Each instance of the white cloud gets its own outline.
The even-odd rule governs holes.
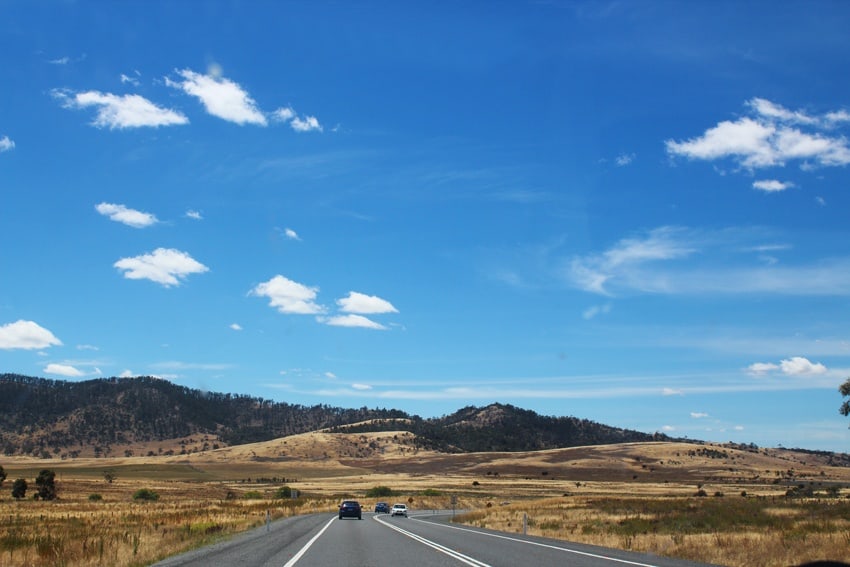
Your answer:
[[[778,371],[787,376],[814,376],[826,374],[828,372],[827,367],[820,363],[814,363],[804,357],[796,356],[781,360],[779,364],[771,363],[755,363],[750,365],[747,370],[750,375],[757,376],[763,376]]]
[[[747,368],[748,374],[755,376],[762,376],[766,375],[771,372],[778,370],[779,366],[773,363],[753,363]]]
[[[615,164],[620,167],[628,165],[632,163],[636,157],[636,154],[632,153],[630,154],[622,154],[615,159]]]
[[[685,395],[683,390],[666,387],[662,389],[662,395],[665,396],[681,396]]]
[[[59,346],[63,344],[53,333],[32,321],[18,320],[19,321],[0,326],[0,350],[7,350],[18,349],[29,350],[46,348],[52,346]]]
[[[701,419],[709,417],[709,413],[699,412],[692,412],[691,411],[690,416],[695,419]]]
[[[827,372],[827,368],[822,363],[813,363],[806,358],[797,356],[780,361],[780,367],[783,373],[790,376],[807,376],[823,374]]]
[[[129,76],[122,73],[120,76],[120,80],[122,84],[131,84],[135,86],[139,86],[139,80],[138,78],[141,74],[137,71],[135,71],[135,76]]]
[[[755,116],[741,118],[736,121],[722,121],[699,136],[684,141],[666,140],[665,145],[669,154],[694,159],[710,161],[728,158],[735,160],[745,169],[752,169],[781,166],[792,160],[803,161],[802,166],[810,165],[809,160],[820,166],[841,166],[850,164],[850,147],[846,138],[827,136],[820,132],[844,121],[844,111],[827,113],[823,118],[813,117],[801,111],[792,111],[764,99],[754,98],[746,103]],[[801,131],[798,126],[807,127],[810,131]]]
[[[179,125],[188,124],[189,120],[186,116],[176,111],[163,108],[138,95],[125,95],[121,96],[97,91],[91,91],[76,93],[69,91],[56,89],[52,91],[53,96],[62,102],[63,107],[71,109],[81,109],[92,107],[97,109],[96,117],[92,124],[97,127],[107,127],[111,129],[117,129]]]
[[[364,384],[355,383],[350,386],[355,390],[364,391],[373,389],[372,388],[372,386]]]
[[[150,253],[134,257],[124,258],[116,262],[114,266],[120,270],[124,270],[124,277],[128,279],[147,279],[167,287],[178,285],[190,274],[206,272],[210,269],[198,262],[185,252],[174,249],[159,248]]]
[[[90,351],[99,351],[99,347],[92,345],[84,344],[80,344],[82,345],[77,345],[77,350]]]
[[[299,240],[301,240],[299,236],[296,232],[296,231],[290,228],[286,228],[284,232],[285,237],[291,240],[301,241]]]
[[[319,321],[328,325],[333,326],[347,327],[364,328],[379,330],[386,330],[386,327],[361,315],[349,314],[348,315],[336,316],[325,318],[320,318]]]
[[[144,228],[156,224],[158,220],[155,215],[148,213],[128,208],[122,204],[114,204],[103,202],[95,206],[96,211],[102,215],[109,217],[113,221],[122,223],[135,228]]]
[[[328,371],[324,373],[325,377],[326,377],[333,380],[337,379],[337,376],[332,372]]]
[[[202,214],[198,211],[194,210],[188,210],[185,214],[186,217],[195,220],[202,220],[203,218]]]
[[[172,81],[166,77],[166,84],[198,98],[209,114],[237,124],[253,124],[265,126],[267,122],[265,115],[259,110],[256,103],[240,85],[221,76],[199,74],[188,69],[177,71],[184,81]]]
[[[300,132],[319,131],[323,131],[323,128],[314,116],[307,116],[306,118],[302,119],[298,117],[293,118],[290,124],[293,130]]]
[[[228,327],[231,329],[235,331],[241,331],[243,330],[242,326],[237,323],[233,323]]]
[[[292,120],[296,115],[295,111],[290,107],[282,107],[273,112],[272,116],[274,120],[284,122]]]
[[[46,366],[43,371],[48,374],[54,374],[69,377],[80,377],[85,375],[85,373],[70,365],[51,363]]]
[[[673,426],[669,425],[665,425],[660,429],[665,432],[672,432],[676,430],[677,429]]]
[[[341,311],[348,313],[371,314],[396,313],[399,311],[389,302],[376,296],[370,296],[354,291],[350,291],[348,296],[337,300],[336,302]]]
[[[121,378],[131,378],[137,376],[131,370],[127,369],[126,369],[120,373],[119,376]]]
[[[794,186],[794,184],[789,182],[784,182],[777,180],[760,180],[753,182],[752,186],[756,189],[767,192],[778,192],[783,191]]]
[[[15,142],[7,136],[3,136],[0,140],[0,153],[4,152],[9,151],[15,148]]]
[[[324,312],[324,308],[315,302],[319,288],[306,286],[280,275],[276,275],[268,281],[258,284],[249,294],[260,297],[269,297],[270,305],[282,313],[289,314],[316,314]]]

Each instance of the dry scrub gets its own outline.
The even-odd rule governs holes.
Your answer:
[[[459,516],[456,521],[497,530],[521,533],[525,521],[527,534],[649,553],[720,565],[747,567],[789,566],[817,560],[850,561],[850,502],[846,499],[791,499],[783,497],[743,497],[739,495],[720,497],[666,497],[634,498],[569,496],[490,507]]]

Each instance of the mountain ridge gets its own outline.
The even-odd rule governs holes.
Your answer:
[[[400,421],[413,434],[417,447],[443,452],[522,451],[638,441],[671,440],[667,436],[617,428],[574,417],[545,416],[507,404],[496,403],[483,407],[467,406],[443,417],[426,419],[395,409],[341,408],[321,404],[310,406],[273,401],[247,395],[206,392],[177,385],[156,377],[100,378],[77,382],[54,380],[11,374],[0,374],[0,447],[5,455],[72,458],[80,456],[115,456],[122,451],[126,456],[145,449],[150,454],[190,453],[225,446],[233,446],[319,430],[334,432],[359,433],[398,430]]]

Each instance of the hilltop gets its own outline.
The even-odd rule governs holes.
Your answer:
[[[506,404],[493,404],[482,408],[469,406],[447,416],[426,419],[397,410],[360,408],[350,409],[324,405],[306,406],[273,401],[244,395],[209,392],[186,388],[155,377],[109,378],[72,382],[5,374],[0,376],[0,445],[4,454],[53,458],[180,455],[271,440],[316,431],[355,434],[403,431],[410,450],[425,450],[450,453],[541,450],[588,445],[667,440],[665,436],[617,428],[574,417],[545,416]]]

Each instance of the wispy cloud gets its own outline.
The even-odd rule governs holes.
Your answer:
[[[115,204],[103,202],[95,206],[96,211],[102,215],[106,216],[113,221],[122,223],[135,228],[144,228],[156,224],[158,220],[155,215],[129,208],[122,204]]]
[[[632,153],[627,154],[622,154],[618,156],[615,160],[615,164],[619,167],[623,167],[628,165],[632,163],[636,158],[636,154]]]
[[[610,296],[624,293],[677,294],[739,294],[760,293],[803,296],[812,295],[850,296],[850,258],[829,258],[802,265],[780,265],[775,261],[764,265],[763,258],[758,257],[756,262],[744,252],[753,248],[743,240],[754,237],[741,231],[700,232],[680,227],[660,227],[640,236],[623,239],[606,251],[572,258],[565,269],[566,278],[572,285],[589,292]]]
[[[252,97],[239,84],[220,76],[220,71],[214,69],[212,73],[206,75],[195,72],[189,69],[175,71],[183,79],[175,81],[166,77],[166,84],[179,89],[186,93],[199,99],[208,113],[219,118],[238,124],[253,124],[263,126],[267,125],[267,120],[265,116],[260,110]]]
[[[842,166],[850,164],[850,149],[847,138],[840,136],[830,136],[830,130],[847,121],[847,111],[834,111],[821,116],[813,116],[802,111],[792,111],[765,99],[754,98],[745,103],[750,115],[734,121],[721,121],[715,126],[707,129],[703,134],[684,141],[666,140],[665,145],[669,155],[707,161],[731,159],[747,170],[784,166],[787,162],[796,161],[803,165],[832,166]]]
[[[54,363],[50,363],[42,370],[47,374],[61,375],[67,377],[79,377],[86,376],[84,372],[71,365]]]
[[[41,349],[53,346],[61,346],[62,342],[54,336],[52,332],[32,321],[18,320],[18,321],[0,326],[0,350],[12,350],[16,349],[29,350]]]
[[[189,210],[185,212],[185,217],[195,220],[203,220],[203,218],[202,214],[198,211],[194,210]]]
[[[124,277],[128,279],[147,279],[167,287],[178,286],[191,274],[206,272],[210,269],[194,259],[187,253],[174,249],[158,248],[151,253],[138,256],[120,259],[113,265],[124,272]]]
[[[319,288],[307,286],[289,279],[281,275],[276,275],[269,280],[259,284],[249,292],[250,295],[269,298],[270,306],[285,314],[317,314],[322,313],[326,310],[320,305],[316,301]]]
[[[64,108],[73,109],[83,109],[91,107],[96,109],[96,116],[92,124],[98,128],[120,129],[167,126],[188,124],[188,118],[180,112],[160,107],[147,99],[138,95],[118,95],[96,91],[89,91],[77,93],[62,89],[54,89],[51,93],[61,103]]]

